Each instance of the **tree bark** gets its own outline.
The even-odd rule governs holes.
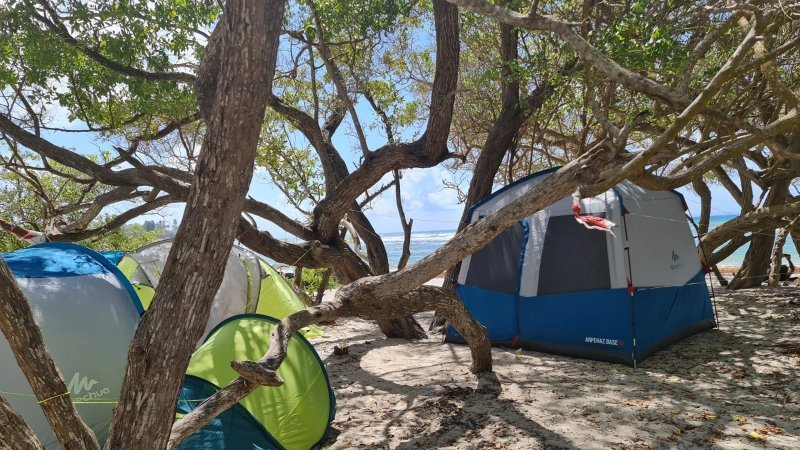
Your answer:
[[[38,450],[43,449],[42,444],[21,416],[14,411],[3,397],[0,395],[0,450]]]
[[[341,82],[337,82],[337,89],[346,106],[333,111],[322,129],[315,118],[300,110],[282,103],[278,98],[273,96],[270,101],[271,107],[292,121],[310,142],[316,151],[322,165],[327,194],[322,203],[342,201],[338,204],[315,208],[315,217],[322,217],[320,221],[325,222],[326,211],[338,214],[339,220],[346,214],[357,232],[350,231],[353,238],[362,240],[366,248],[366,258],[369,264],[368,270],[364,267],[359,255],[347,251],[334,263],[326,266],[332,268],[341,282],[348,283],[365,276],[389,273],[388,255],[383,241],[363,212],[356,198],[373,183],[363,180],[364,176],[387,173],[393,163],[414,167],[419,163],[409,163],[413,158],[414,151],[423,150],[424,138],[414,144],[396,145],[391,133],[387,134],[390,143],[375,153],[369,153],[355,175],[351,176],[344,161],[332,143],[332,136],[344,117],[344,110],[349,109],[356,121],[355,111],[347,107],[351,104]],[[424,331],[414,318],[410,316],[396,319],[378,321],[379,328],[388,337],[419,339],[426,337]],[[442,53],[441,58],[446,58],[455,51],[457,57],[458,45],[457,27],[455,36],[443,26],[437,25],[437,45],[450,50]],[[312,236],[327,245],[344,242],[340,239],[336,240],[336,229],[331,225],[316,229]],[[446,87],[454,84],[457,77],[457,66],[448,70],[440,70],[437,56],[437,84]],[[452,109],[447,112],[448,101],[452,104],[452,94],[439,87],[432,97],[445,96],[444,103],[432,101],[432,109],[436,103],[436,115],[442,111],[452,115]],[[443,23],[457,22],[457,14],[442,1],[434,13],[437,18],[444,17]],[[342,77],[326,48],[324,57],[326,66],[338,73],[337,78]],[[348,184],[352,190],[341,185],[344,180],[351,181],[355,179],[362,181]],[[349,194],[354,194],[348,206],[345,200]],[[320,51],[326,45],[320,40]],[[262,247],[254,250],[264,252]],[[451,66],[451,62],[442,65]]]
[[[774,231],[769,233],[760,233],[754,236],[747,251],[741,268],[729,283],[726,289],[738,289],[755,287],[760,285],[767,278],[767,274],[770,266],[770,258],[775,240]],[[776,206],[783,205],[786,201],[788,197],[788,191],[789,181],[785,180],[781,180],[773,184],[765,202],[765,206]]]
[[[392,170],[415,167],[432,167],[452,156],[447,153],[447,141],[449,134],[457,85],[460,54],[460,43],[458,9],[444,0],[433,0],[434,24],[436,35],[436,60],[434,78],[431,96],[429,119],[424,133],[416,142],[389,144],[372,152],[370,157],[357,169],[338,184],[335,189],[326,192],[326,196],[314,209],[314,229],[319,232],[318,237],[321,241],[328,243],[336,235],[338,224],[349,208],[364,191],[379,181],[382,176]]]
[[[280,322],[273,330],[268,352],[260,362],[262,379],[274,380],[274,373],[285,357],[289,340],[294,332],[305,326],[336,319],[341,316],[355,316],[371,320],[409,315],[418,312],[432,310],[447,311],[448,317],[465,338],[472,352],[473,361],[471,370],[475,373],[491,370],[491,349],[486,330],[471,317],[458,296],[447,289],[420,285],[446,268],[486,245],[495,237],[518,222],[519,218],[528,216],[575,192],[575,188],[582,183],[595,182],[618,172],[626,161],[618,159],[603,146],[598,146],[560,169],[535,187],[494,214],[481,221],[472,224],[430,255],[402,270],[384,275],[362,278],[339,289],[334,300],[293,314]],[[171,447],[223,411],[230,407],[258,386],[258,380],[237,379],[213,395],[189,414],[174,424],[170,441]]]
[[[506,153],[516,138],[523,121],[520,105],[520,87],[519,82],[512,70],[512,66],[518,58],[518,31],[512,26],[500,23],[499,28],[500,40],[501,74],[502,89],[501,98],[502,104],[500,113],[490,129],[477,161],[471,178],[457,231],[461,230],[467,225],[469,209],[476,203],[490,194],[494,184],[494,180]],[[445,278],[448,287],[454,290],[460,263],[447,271]]]
[[[730,220],[710,231],[702,240],[708,255],[708,259],[703,259],[703,263],[708,265],[717,263],[728,256],[734,251],[749,241],[753,236],[787,226],[791,221],[781,218],[787,216],[796,216],[800,211],[800,200],[793,199],[793,201],[779,205],[763,207]],[[744,233],[753,232],[751,236],[745,237]],[[729,241],[731,242],[718,250],[718,248]]]
[[[177,397],[194,344],[201,337],[215,293],[220,285],[244,204],[244,197],[251,181],[257,144],[261,132],[268,95],[271,91],[284,6],[282,0],[254,1],[230,0],[209,46],[220,44],[218,57],[202,61],[198,71],[203,79],[210,76],[217,83],[205,84],[205,92],[213,98],[210,110],[201,111],[207,122],[207,130],[188,197],[184,214],[151,307],[137,330],[129,351],[127,368],[118,406],[115,411],[106,448],[164,448],[168,442]]]
[[[728,281],[721,272],[716,264],[715,264],[710,267],[721,286],[726,287],[729,283]]]
[[[554,91],[554,85],[546,80],[525,99],[525,110],[520,107],[520,85],[511,67],[518,58],[518,31],[512,26],[500,23],[500,52],[501,60],[502,104],[500,113],[490,129],[479,156],[468,189],[457,231],[461,231],[467,225],[469,209],[491,193],[496,175],[508,150],[514,145],[521,127],[530,116],[540,109],[545,101]],[[460,262],[446,271],[444,286],[450,289],[455,289],[460,266]],[[440,329],[444,324],[443,317],[437,313],[429,326],[429,330]]]
[[[401,258],[398,263],[398,270],[403,269],[406,265],[411,255],[410,246],[411,235],[413,224],[413,218],[406,220],[406,217],[402,203],[400,180],[400,176],[399,171],[395,170],[393,174],[395,182],[395,195],[396,205],[404,235]]]
[[[711,212],[711,208],[712,194],[707,184],[701,179],[695,179],[692,183],[693,188],[700,198],[701,200],[701,208],[700,219],[698,223],[698,239],[707,234],[709,229]]]
[[[322,301],[325,292],[329,284],[331,275],[331,269],[325,269],[322,274],[322,278],[318,287],[314,301],[314,305],[319,305]]]
[[[770,265],[770,257],[775,237],[762,234],[759,234],[753,238],[747,251],[742,265],[740,269],[729,283],[727,289],[739,289],[750,288],[760,286],[767,277],[767,272]]]
[[[379,318],[376,321],[382,333],[388,338],[392,338],[409,339],[413,340],[418,339],[424,339],[427,335],[422,327],[413,316],[405,316],[403,317]]]
[[[70,399],[67,387],[48,351],[39,327],[35,320],[29,305],[6,263],[0,257],[0,329],[7,340],[19,366],[40,403],[43,412],[61,445],[68,449],[98,449],[99,445],[93,433],[82,421]],[[9,360],[2,364],[11,364]]]
[[[768,276],[768,285],[771,287],[778,287],[780,284],[780,270],[783,257],[783,248],[788,235],[787,228],[781,228],[778,232],[771,253],[771,264]]]

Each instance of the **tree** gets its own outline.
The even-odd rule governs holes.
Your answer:
[[[3,154],[20,182],[36,187],[30,171],[88,186],[86,200],[60,199],[38,216],[50,221],[51,211],[71,207],[75,212],[58,231],[58,239],[79,240],[103,234],[167,203],[186,203],[186,209],[152,307],[132,343],[124,389],[115,414],[109,446],[163,447],[175,444],[258,386],[281,384],[276,374],[291,336],[300,327],[345,316],[375,320],[387,336],[418,337],[423,332],[411,315],[436,309],[465,336],[472,353],[472,372],[492,370],[488,335],[451,290],[421,285],[482,247],[520,219],[572,194],[577,200],[603,192],[626,178],[649,189],[671,189],[690,184],[702,192],[705,177],[712,176],[739,199],[744,215],[704,234],[699,251],[709,265],[750,240],[754,242],[742,280],[759,271],[771,253],[770,231],[793,226],[799,203],[788,191],[795,176],[796,78],[792,61],[800,44],[791,15],[769,3],[727,5],[679,0],[658,3],[635,0],[616,4],[565,1],[535,2],[525,14],[515,1],[495,6],[480,0],[435,0],[431,3],[310,1],[290,4],[283,22],[284,3],[229,1],[222,15],[215,2],[52,3],[44,0],[0,5],[0,23],[10,32],[0,37],[0,46],[17,50],[0,54],[0,82],[6,104],[0,110]],[[198,340],[234,237],[255,251],[295,267],[332,270],[343,285],[333,299],[290,316],[275,327],[269,351],[262,360],[232,362],[240,377],[190,414],[172,424],[174,403],[191,349],[185,344]],[[432,254],[391,274],[385,246],[364,212],[370,200],[400,184],[402,169],[431,167],[444,163],[471,173],[465,208],[489,193],[496,179],[506,183],[545,165],[564,165],[545,181],[490,217],[461,228],[454,238]],[[85,154],[58,144],[59,132],[47,121],[48,103],[56,101],[87,126],[85,132],[104,137],[114,152]],[[245,194],[255,161],[263,166],[304,220]],[[303,242],[287,243],[258,228],[251,216],[266,219]],[[351,170],[340,143],[341,129],[349,129],[357,162]],[[140,201],[116,217],[102,220],[103,209],[136,198]],[[366,133],[371,127],[384,134],[385,144],[373,149]],[[701,223],[706,229],[711,197],[706,195]],[[764,200],[753,202],[754,184],[764,192]],[[66,80],[67,88],[60,91],[52,80]],[[398,215],[405,215],[398,195]]]
[[[141,198],[144,192],[132,189],[115,191],[92,183],[78,182],[77,172],[54,163],[50,165],[58,174],[35,169],[35,158],[31,155],[22,156],[18,153],[7,159],[0,155],[0,162],[6,170],[0,174],[0,202],[3,206],[1,219],[12,226],[16,225],[32,231],[43,232],[55,216],[72,225],[55,231],[62,232],[81,227],[86,227],[79,243],[98,250],[132,250],[154,241],[164,234],[157,229],[154,221],[147,221],[143,224],[124,225],[126,217],[135,217],[128,213],[118,217],[103,212],[103,205],[112,201],[129,202],[134,205],[141,205],[149,202]],[[9,251],[23,247],[25,243],[4,232],[0,237],[0,251]],[[157,202],[146,207],[157,207]],[[149,228],[147,222],[153,223]]]
[[[209,50],[200,67],[197,88],[201,93],[200,111],[209,126],[192,184],[187,193],[187,208],[173,248],[164,270],[165,278],[156,290],[153,307],[136,332],[129,357],[125,381],[107,445],[111,448],[146,447],[163,447],[166,443],[179,387],[192,349],[192,338],[196,342],[207,319],[213,296],[220,284],[235,233],[237,219],[243,208],[244,196],[252,175],[256,146],[273,75],[283,9],[283,2],[245,4],[233,0],[210,40]],[[191,278],[175,275],[186,268],[194,269]],[[206,244],[198,251],[195,243],[201,241]],[[142,383],[141,375],[149,377],[150,383]],[[151,372],[156,365],[160,367],[158,376]],[[239,152],[231,154],[228,148],[239,148]],[[172,333],[174,338],[166,339]]]

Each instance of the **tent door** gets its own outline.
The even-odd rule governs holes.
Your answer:
[[[519,224],[523,229],[523,237],[519,253],[516,285],[515,294],[515,322],[516,326],[515,333],[515,337],[512,343],[512,347],[516,347],[520,336],[520,295],[527,243],[529,237],[530,229],[526,219],[522,219]]]
[[[550,216],[545,234],[539,270],[538,296],[607,289],[611,289],[607,238],[604,232],[587,229],[575,220],[573,215]],[[604,213],[594,215],[605,217]]]
[[[471,311],[474,318],[488,326],[494,318],[505,316],[500,320],[503,324],[498,327],[503,329],[502,334],[515,345],[517,338],[512,336],[519,336],[519,302],[522,268],[528,235],[528,224],[524,220],[519,222],[493,239],[490,243],[473,254],[468,265],[464,285],[475,287],[497,293],[498,297],[493,300],[496,304],[490,305],[483,304],[480,308],[480,312],[476,310]],[[497,313],[504,310],[504,314]]]

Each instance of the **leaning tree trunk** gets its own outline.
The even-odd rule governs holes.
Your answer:
[[[367,249],[370,267],[375,275],[381,275],[389,273],[389,262],[384,243],[367,218],[355,202],[350,216],[361,232],[361,237]],[[427,336],[424,330],[413,316],[391,318],[383,318],[376,321],[382,333],[389,338],[416,339],[423,339]],[[369,275],[365,272],[361,277]]]
[[[405,317],[390,318],[378,317],[377,322],[380,329],[387,337],[410,338],[415,338],[422,339],[427,336],[424,330],[414,318],[410,315]],[[402,204],[399,172],[396,169],[393,173],[395,181],[395,185],[396,205],[404,235],[401,258],[398,263],[398,270],[404,269],[410,257],[410,246],[411,232],[413,224],[413,219],[406,220],[405,214]]]
[[[84,423],[78,414],[70,398],[68,389],[46,346],[41,332],[28,303],[4,260],[0,257],[0,330],[6,338],[18,364],[37,398],[44,414],[62,447],[69,449],[98,449],[99,445],[94,434]],[[0,441],[11,442],[26,442],[30,440],[26,435],[26,427],[12,427],[8,421],[15,421],[12,415],[0,413],[0,429],[3,433],[0,437]],[[16,429],[15,433],[7,436],[5,432]],[[14,364],[10,361],[0,361],[0,364]]]
[[[113,418],[106,449],[163,449],[167,445],[179,391],[195,343],[201,338],[214,295],[220,286],[244,204],[244,197],[251,181],[257,144],[261,133],[268,96],[271,91],[284,6],[283,0],[248,1],[230,0],[220,21],[210,39],[206,54],[198,71],[198,103],[207,128],[184,214],[151,307],[138,328],[130,348],[124,382]]]
[[[520,86],[512,66],[518,58],[518,32],[516,28],[505,24],[500,24],[500,53],[502,61],[501,73],[503,85],[502,90],[502,105],[500,113],[490,129],[471,178],[461,217],[456,232],[463,230],[467,225],[470,207],[491,193],[495,177],[508,150],[514,142],[525,118],[520,107]],[[458,263],[446,271],[443,287],[454,291],[461,265]],[[429,327],[430,331],[443,329],[446,319],[437,311]],[[532,106],[541,106],[541,103]]]
[[[778,287],[780,284],[780,271],[784,246],[787,238],[787,228],[783,228],[779,230],[773,246],[771,257],[771,265],[768,277],[768,285],[771,287]]]
[[[743,264],[740,269],[729,283],[727,289],[739,289],[756,287],[762,284],[767,277],[767,273],[769,269],[771,261],[770,259],[774,242],[774,237],[769,235],[761,234],[752,239],[744,259]]]
[[[423,339],[427,336],[424,330],[412,315],[399,317],[385,318],[376,319],[376,323],[383,334],[388,338],[417,339]],[[354,264],[354,260],[361,261],[360,257],[353,253],[347,257],[343,257],[340,263],[331,267],[338,281],[345,285],[356,281],[362,278],[370,276],[369,270],[364,266],[358,264]],[[388,259],[387,261],[385,271],[376,275],[388,274]]]
[[[565,166],[528,192],[485,219],[472,224],[431,254],[402,270],[379,276],[362,278],[339,289],[333,300],[295,313],[284,319],[273,329],[267,354],[259,362],[237,361],[230,365],[240,376],[174,424],[170,444],[176,443],[234,404],[260,385],[278,385],[283,381],[275,374],[286,356],[290,337],[302,327],[346,316],[355,316],[370,320],[387,317],[407,316],[421,311],[441,310],[465,339],[472,353],[472,373],[491,371],[491,347],[486,329],[473,319],[455,292],[439,287],[420,285],[442,271],[483,247],[518,221],[552,204],[573,192],[579,183],[588,184],[619,175],[625,160],[617,159],[601,145]]]
[[[741,268],[727,286],[727,289],[738,289],[756,287],[760,285],[767,278],[767,274],[771,263],[771,258],[772,250],[775,239],[774,233],[761,233],[753,237],[747,251]],[[773,184],[765,202],[765,206],[781,205],[784,204],[788,196],[788,191],[789,181],[782,180]]]
[[[3,397],[0,395],[0,450],[39,450],[43,448],[42,444],[21,416],[14,411]]]

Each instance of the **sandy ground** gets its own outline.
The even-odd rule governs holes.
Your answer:
[[[332,449],[368,448],[547,449],[773,448],[800,449],[800,321],[793,319],[791,311],[800,309],[800,289],[793,287],[747,290],[731,293],[716,289],[721,328],[696,335],[657,353],[634,370],[630,367],[527,351],[493,349],[495,374],[478,378],[469,373],[468,347],[441,343],[437,335],[416,343],[383,338],[372,323],[357,319],[345,319],[326,327],[326,336],[313,341],[328,370],[337,400],[337,412],[332,435],[325,446]],[[348,345],[349,355],[333,355],[333,345]],[[432,314],[421,314],[418,318],[426,327]]]

